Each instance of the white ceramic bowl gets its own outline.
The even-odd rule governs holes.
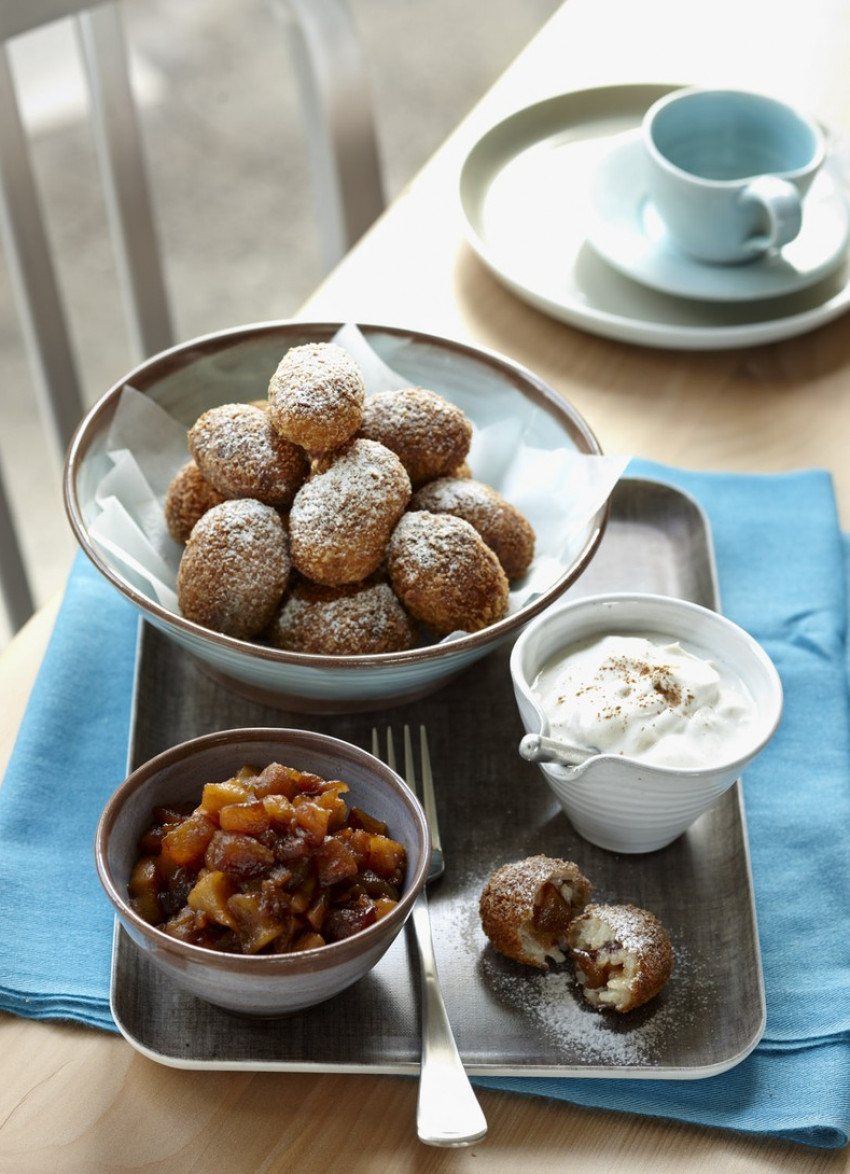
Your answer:
[[[518,708],[527,733],[549,736],[549,722],[532,687],[538,673],[555,654],[583,641],[611,634],[643,635],[681,642],[688,649],[723,666],[743,682],[755,702],[756,715],[748,742],[731,758],[708,762],[701,768],[676,768],[653,765],[616,754],[598,754],[576,767],[541,761],[540,769],[578,833],[597,846],[623,853],[649,852],[664,847],[678,837],[730,786],[773,736],[781,716],[783,697],[779,676],[770,658],[750,635],[722,615],[693,603],[659,595],[622,593],[590,596],[550,608],[527,627],[512,649],[511,672]]]
[[[292,1013],[327,1000],[353,984],[375,966],[401,930],[426,879],[430,861],[430,838],[422,806],[397,774],[367,752],[335,738],[306,731],[256,728],[232,730],[206,735],[167,750],[136,769],[113,794],[100,819],[96,839],[96,862],[100,880],[130,938],[176,985],[207,1002],[245,1015],[276,1016]],[[346,801],[385,821],[390,835],[405,846],[408,864],[403,893],[396,907],[374,924],[344,940],[296,953],[246,956],[213,951],[172,938],[140,918],[128,903],[127,888],[140,834],[150,825],[152,809],[159,804],[200,801],[203,783],[224,780],[248,763],[263,766],[275,761],[331,779],[342,779],[351,787]]]
[[[303,711],[369,710],[406,702],[434,690],[519,631],[526,622],[554,601],[580,574],[596,550],[607,519],[607,502],[596,508],[577,532],[542,562],[542,590],[513,613],[487,629],[441,643],[393,654],[346,657],[287,652],[218,634],[187,620],[157,599],[147,583],[90,532],[99,509],[96,498],[109,463],[105,453],[109,431],[125,384],[148,397],[187,429],[202,412],[214,404],[263,397],[282,353],[294,345],[331,340],[341,324],[269,323],[228,330],[187,342],[144,362],[107,392],[81,422],[68,452],[64,484],[67,513],[79,543],[96,568],[154,624],[192,655],[208,673],[238,693],[274,707]],[[431,388],[462,407],[477,429],[495,437],[486,471],[475,474],[505,492],[521,444],[556,462],[566,453],[599,454],[598,441],[576,410],[529,371],[497,355],[444,339],[398,328],[361,326],[361,333],[381,359],[413,384]],[[526,514],[539,534],[548,525],[555,488],[549,498],[541,494]],[[532,464],[538,476],[542,461]]]

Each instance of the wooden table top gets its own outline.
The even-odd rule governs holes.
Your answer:
[[[850,327],[842,318],[796,339],[733,350],[696,352],[653,349],[599,338],[547,317],[519,300],[489,273],[466,244],[457,194],[458,166],[482,131],[513,110],[562,91],[629,82],[696,82],[737,85],[780,93],[839,125],[850,127],[850,7],[841,0],[716,0],[703,10],[677,0],[569,0],[381,219],[301,309],[303,319],[392,323],[470,340],[524,363],[569,398],[588,419],[606,451],[631,453],[692,468],[770,471],[816,466],[832,470],[844,526],[850,525]],[[456,1170],[505,1172],[524,1162],[541,1171],[649,1173],[793,1171],[802,1174],[850,1169],[848,1152],[829,1152],[490,1091],[480,1095],[491,1126],[486,1140],[468,1150],[441,1151],[417,1143],[414,1126],[416,1083],[410,1078],[180,1071],[155,1064],[117,1038],[81,1028],[0,1017],[0,1170],[10,1173],[203,1170],[237,1172]],[[0,659],[0,770],[5,766],[56,610],[47,607],[23,630]]]

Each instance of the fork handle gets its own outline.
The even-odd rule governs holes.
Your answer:
[[[421,1141],[434,1146],[455,1147],[470,1145],[483,1138],[487,1131],[487,1123],[461,1060],[447,1015],[438,979],[427,898],[423,890],[415,903],[411,916],[419,954],[421,975],[421,1034],[422,1046],[417,1117],[417,1132]]]

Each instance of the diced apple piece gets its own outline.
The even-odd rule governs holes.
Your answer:
[[[189,893],[187,899],[188,906],[196,912],[204,915],[210,920],[227,928],[236,930],[237,926],[228,908],[228,902],[234,893],[234,881],[222,871],[211,870],[203,872]]]
[[[220,809],[219,816],[220,827],[223,831],[239,833],[252,836],[259,836],[271,826],[271,820],[262,800],[255,801],[230,804]]]
[[[323,885],[329,886],[349,877],[356,875],[358,871],[358,864],[356,856],[346,844],[333,836],[328,836],[317,849],[315,856],[317,865],[319,882]]]
[[[294,820],[294,809],[290,800],[285,795],[272,793],[263,797],[262,802],[271,823],[277,828],[284,829],[290,828]]]
[[[349,826],[337,833],[336,838],[344,842],[354,855],[360,868],[366,868],[368,864],[371,838],[369,833],[361,828],[352,828],[349,820]]]
[[[208,944],[208,938],[200,923],[201,919],[188,906],[184,906],[181,910],[160,927],[168,935],[183,941],[199,945],[204,945]]]
[[[370,841],[369,863],[368,867],[380,877],[384,878],[397,885],[402,883],[404,877],[405,863],[405,850],[402,845],[386,836],[382,835],[372,835]]]
[[[128,889],[132,907],[138,915],[150,924],[155,925],[161,921],[163,916],[158,894],[161,887],[161,879],[157,858],[152,856],[143,856],[134,865],[128,885]]]
[[[313,801],[318,805],[329,812],[328,833],[333,833],[344,826],[348,817],[348,806],[337,790],[329,790],[324,792]]]
[[[215,824],[201,811],[195,811],[181,822],[170,829],[164,837],[162,843],[162,854],[168,856],[181,867],[199,868],[203,862],[206,850],[216,830]]]
[[[386,823],[371,816],[359,808],[352,806],[349,817],[349,826],[365,830],[371,834],[379,834],[384,835],[387,831],[387,827]]]
[[[350,789],[347,783],[338,779],[324,780],[321,790],[321,794],[335,794],[340,795],[349,793]]]
[[[259,767],[253,764],[246,764],[238,769],[234,777],[238,781],[250,781],[258,777],[261,772]]]
[[[247,954],[254,954],[261,950],[287,929],[289,918],[274,914],[261,893],[236,893],[229,899],[228,906],[243,952]]]
[[[291,947],[291,952],[299,952],[307,950],[320,948],[326,944],[325,938],[317,932],[304,931],[293,943]]]
[[[292,912],[297,915],[305,914],[312,904],[317,886],[317,879],[314,873],[309,873],[291,892],[291,904]]]
[[[377,920],[379,920],[390,912],[398,905],[397,901],[387,897],[380,897],[374,901],[374,906]]]
[[[233,804],[244,803],[253,799],[253,795],[246,785],[235,778],[216,783],[208,783],[203,787],[201,806],[207,813],[219,813],[223,807]]]
[[[315,892],[311,903],[305,912],[305,918],[314,931],[318,932],[321,930],[330,902],[330,896],[327,889],[319,887]]]
[[[309,800],[301,798],[294,803],[295,815],[295,822],[307,841],[312,845],[317,846],[322,843],[327,833],[330,815],[326,809]]]
[[[302,773],[293,768],[284,766],[278,763],[273,763],[268,766],[253,780],[252,787],[253,793],[259,798],[272,794],[279,794],[284,795],[291,800],[299,793],[298,781]]]

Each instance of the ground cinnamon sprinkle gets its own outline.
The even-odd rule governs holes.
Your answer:
[[[651,709],[654,705],[652,693],[648,692],[635,696],[631,694],[632,687],[648,677],[654,693],[662,697],[670,709],[685,708],[694,700],[693,694],[683,689],[680,683],[676,680],[672,666],[662,664],[658,665],[624,655],[612,657],[599,667],[599,676],[610,675],[622,682],[624,691],[629,693],[632,706],[636,704],[638,708]],[[619,705],[612,705],[598,713],[601,720],[612,720],[622,715],[624,709]],[[593,687],[592,683],[584,689],[578,690],[579,694],[589,690]]]

